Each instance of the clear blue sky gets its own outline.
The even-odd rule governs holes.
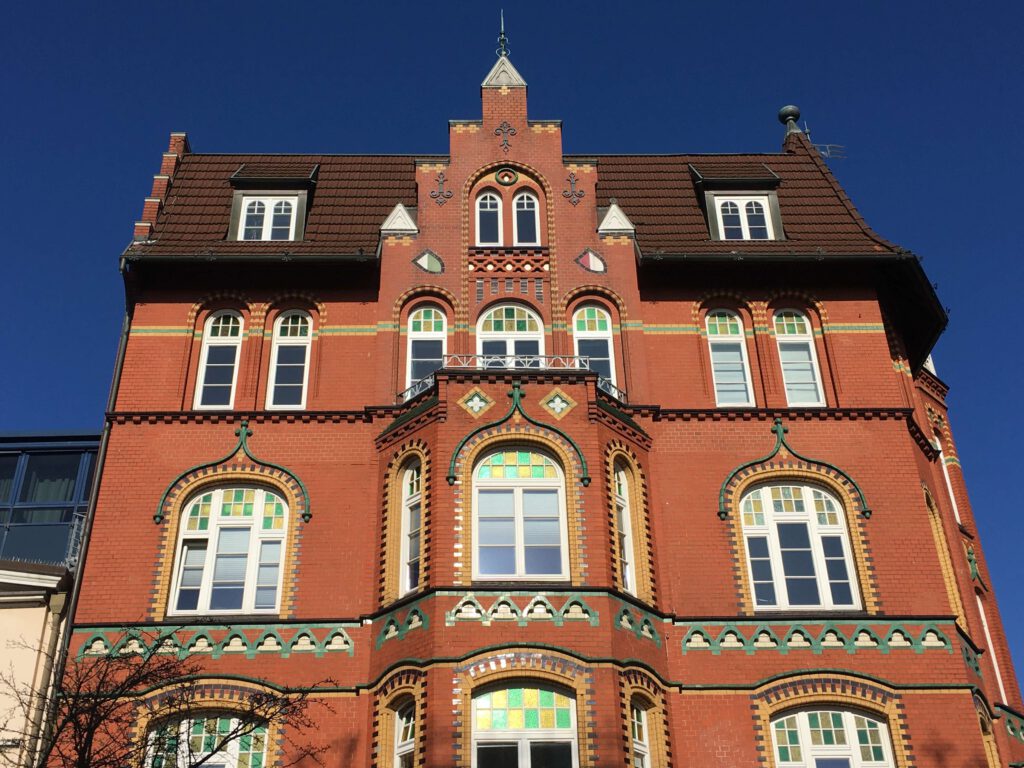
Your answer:
[[[564,119],[567,153],[776,151],[783,137],[775,112],[787,102],[799,105],[816,141],[845,144],[848,158],[832,164],[841,182],[876,231],[919,254],[950,313],[951,325],[934,352],[941,377],[951,385],[951,419],[1018,668],[1024,669],[1020,544],[1024,536],[1024,512],[1007,500],[1018,495],[1022,365],[1020,320],[1008,304],[1024,293],[1019,185],[1024,184],[1022,6],[1007,1],[977,5],[932,2],[800,3],[505,2],[512,59],[529,83],[532,116]],[[493,62],[499,1],[442,3],[178,3],[10,3],[0,30],[0,246],[4,267],[0,350],[7,367],[0,379],[0,432],[100,428],[123,306],[117,258],[128,241],[171,131],[187,131],[197,152],[446,153],[448,119],[479,116],[479,83]]]

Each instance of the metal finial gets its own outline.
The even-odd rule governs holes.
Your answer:
[[[496,54],[500,57],[508,57],[509,55],[508,40],[504,29],[503,8],[500,12],[500,34],[498,40],[498,47],[496,50]]]
[[[786,126],[786,131],[787,135],[794,133],[803,133],[797,122],[800,117],[800,111],[798,107],[793,105],[788,105],[783,107],[779,110],[778,117],[779,122]]]

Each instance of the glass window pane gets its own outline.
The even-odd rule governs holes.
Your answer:
[[[481,575],[515,575],[515,547],[480,546],[479,551],[479,565],[478,570]]]
[[[559,547],[561,543],[560,526],[559,519],[529,519],[524,522],[524,545],[529,546],[550,546]]]
[[[525,567],[527,575],[557,575],[561,573],[561,547],[525,547]]]
[[[233,365],[235,361],[236,347],[232,345],[218,344],[208,348],[207,357],[207,365]]]
[[[278,349],[277,361],[279,365],[283,364],[288,365],[297,365],[304,366],[306,357],[306,347],[303,345],[280,345]]]
[[[476,750],[476,768],[519,768],[518,746],[514,744],[509,745],[495,744],[478,744]]]
[[[243,599],[244,587],[228,586],[222,587],[214,586],[211,593],[210,609],[214,611],[221,610],[237,610],[241,608]]]
[[[10,498],[12,492],[13,480],[18,461],[18,455],[5,455],[0,457],[0,503],[7,503]]]
[[[499,214],[497,210],[490,211],[486,210],[481,210],[479,216],[479,225],[478,240],[481,245],[495,245],[499,244]]]
[[[501,490],[481,489],[478,494],[478,513],[480,517],[512,517],[514,513],[514,492],[510,490]]]
[[[27,468],[22,484],[19,501],[39,503],[71,501],[77,477],[81,454],[37,454],[29,456]]]
[[[548,517],[558,518],[559,512],[558,491],[553,490],[523,490],[523,511],[524,517]]]
[[[534,244],[538,242],[537,225],[535,210],[516,210],[518,242],[522,244]]]
[[[534,742],[530,744],[531,768],[572,768],[572,743],[558,742],[552,743]]]
[[[67,556],[69,534],[72,527],[68,524],[55,525],[51,524],[31,525],[12,525],[7,530],[7,535],[0,550],[0,557],[10,559],[29,560],[56,564],[63,563]]]
[[[482,518],[479,522],[478,541],[480,545],[515,545],[515,526],[513,518],[505,519]]]

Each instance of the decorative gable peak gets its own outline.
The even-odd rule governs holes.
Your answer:
[[[635,227],[613,198],[597,230],[599,235],[627,235],[631,236],[635,235]]]
[[[402,203],[398,203],[385,220],[380,229],[382,234],[391,234],[395,235],[402,234],[418,234],[418,227],[413,217],[408,210]]]
[[[507,88],[520,87],[525,88],[527,84],[520,74],[512,64],[506,55],[501,55],[488,74],[485,78],[482,84],[482,88]]]

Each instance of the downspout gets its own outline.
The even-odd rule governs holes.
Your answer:
[[[115,364],[114,373],[108,397],[103,429],[97,454],[95,473],[91,490],[78,561],[66,615],[67,622],[54,667],[55,671],[52,684],[53,695],[49,697],[46,715],[42,723],[42,728],[27,755],[26,766],[34,766],[38,757],[39,745],[47,743],[51,737],[58,700],[62,692],[62,684],[72,636],[73,624],[77,609],[95,514],[111,429],[110,413],[115,410],[133,312],[128,302],[126,285],[126,306]],[[45,747],[39,768],[44,768],[51,750]],[[122,276],[126,277],[126,263],[122,258],[120,268]]]

